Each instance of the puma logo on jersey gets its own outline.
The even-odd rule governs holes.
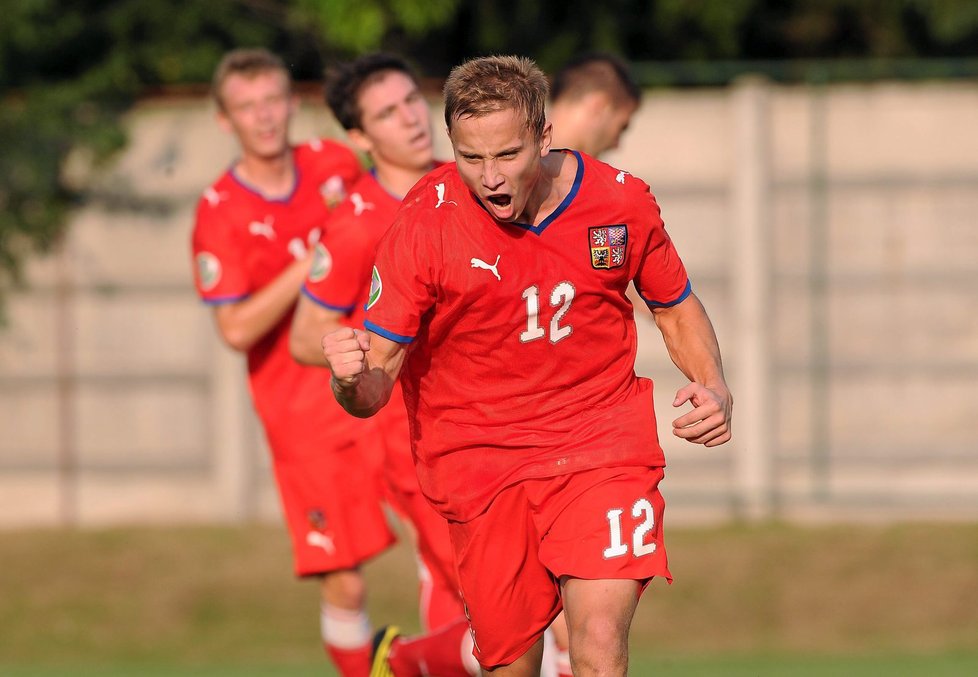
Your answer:
[[[320,547],[329,555],[335,554],[336,550],[333,540],[331,537],[321,532],[315,531],[311,531],[307,533],[306,539],[306,543],[313,547]]]
[[[628,174],[625,170],[620,170],[616,177],[616,181],[621,184],[624,184],[625,180],[625,176]]]
[[[288,244],[287,249],[294,259],[298,261],[305,260],[308,254],[308,246],[299,236],[291,239]]]
[[[212,207],[216,207],[230,196],[225,192],[219,192],[212,187],[208,187],[203,193],[202,198]]]
[[[257,221],[253,221],[248,225],[249,232],[253,235],[266,237],[269,240],[273,240],[277,237],[273,225],[274,221],[274,217],[268,214],[262,222]]]
[[[365,202],[361,194],[357,193],[351,193],[350,199],[354,207],[354,215],[357,216],[361,215],[366,210],[371,210],[375,208],[374,204]]]
[[[437,202],[435,206],[436,209],[444,204],[448,204],[457,205],[456,201],[446,201],[444,198],[446,188],[444,183],[438,183],[435,187],[437,198]]]
[[[497,255],[495,262],[491,265],[478,258],[471,258],[471,268],[483,269],[489,271],[501,282],[501,278],[498,272],[497,267],[500,259],[500,255]]]

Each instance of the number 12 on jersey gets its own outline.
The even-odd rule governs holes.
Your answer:
[[[551,343],[555,344],[572,334],[572,326],[561,326],[560,323],[569,310],[575,295],[575,288],[570,282],[564,281],[557,284],[551,292],[549,299],[551,307],[559,307],[552,317],[549,324],[549,339]],[[522,297],[526,302],[527,322],[527,328],[520,333],[520,342],[527,343],[542,338],[548,333],[539,324],[540,305],[539,298],[539,289],[535,284],[524,290]]]
[[[639,557],[655,552],[657,544],[653,541],[646,544],[644,536],[654,529],[655,523],[654,509],[652,504],[647,498],[641,498],[632,505],[631,516],[636,519],[645,517],[635,528],[632,534],[632,541],[631,548],[634,556]],[[609,559],[626,555],[629,550],[629,546],[624,540],[622,522],[623,509],[610,509],[606,514],[610,530],[610,545],[602,551],[605,558]]]

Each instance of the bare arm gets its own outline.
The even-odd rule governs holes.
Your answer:
[[[711,447],[730,441],[731,433],[732,398],[724,379],[719,348],[714,330],[703,306],[694,294],[690,294],[683,302],[671,307],[653,309],[653,316],[662,334],[671,359],[692,383],[678,391],[673,405],[677,407],[689,401],[694,409],[673,421],[674,434],[688,441]]]
[[[320,306],[304,295],[300,295],[299,301],[294,314],[290,335],[289,345],[291,354],[296,361],[302,364],[321,367],[327,367],[323,352],[322,340],[325,335],[340,328],[343,313]]]
[[[273,328],[292,307],[308,273],[309,262],[308,257],[290,265],[271,282],[244,300],[217,306],[214,313],[218,329],[222,338],[232,349],[243,352],[247,351]]]
[[[407,346],[370,332],[343,327],[322,337],[322,352],[332,373],[331,384],[334,395],[339,403],[352,415],[363,418],[371,416],[381,409],[388,401],[407,353]]]

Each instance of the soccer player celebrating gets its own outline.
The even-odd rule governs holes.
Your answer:
[[[370,54],[332,68],[326,78],[326,100],[338,121],[347,130],[349,141],[372,158],[373,168],[351,187],[348,199],[332,214],[320,242],[315,246],[313,262],[293,319],[290,344],[293,356],[304,364],[326,367],[321,345],[323,335],[348,323],[362,324],[377,243],[391,225],[402,198],[427,172],[440,163],[434,161],[429,108],[407,63],[391,54]],[[398,638],[390,656],[382,655],[379,660],[389,659],[400,676],[435,674],[445,677],[477,673],[455,573],[447,523],[428,503],[420,492],[411,454],[407,415],[399,386],[395,385],[392,396],[395,401],[378,415],[377,422],[382,434],[375,440],[383,448],[385,480],[391,504],[412,529],[420,559],[422,622],[430,636],[412,639]],[[390,628],[384,641],[391,642],[398,629]]]
[[[291,539],[296,575],[321,577],[321,626],[324,645],[342,675],[360,677],[370,674],[372,632],[364,610],[364,585],[357,566],[394,542],[380,503],[378,469],[369,465],[358,439],[375,426],[351,417],[328,394],[326,371],[301,367],[289,356],[288,337],[292,312],[310,264],[309,243],[318,239],[320,227],[362,171],[355,155],[339,142],[318,139],[293,148],[288,141],[289,124],[296,106],[287,69],[278,57],[262,49],[228,52],[217,68],[212,82],[220,126],[235,135],[240,147],[240,159],[204,192],[197,209],[193,241],[197,289],[202,299],[212,306],[219,334],[231,348],[246,353],[251,393],[269,443],[278,490]]]
[[[475,655],[485,671],[507,675],[539,674],[543,631],[563,607],[569,629],[570,657],[575,675],[626,675],[628,628],[642,590],[653,576],[670,577],[662,533],[663,501],[658,488],[665,462],[657,437],[649,380],[635,376],[636,329],[625,289],[632,281],[653,311],[673,361],[691,382],[676,393],[674,407],[689,402],[694,408],[672,422],[675,436],[711,447],[729,441],[732,400],[724,380],[716,336],[664,226],[647,184],[577,151],[550,152],[552,129],[545,118],[547,79],[532,61],[517,57],[486,57],[455,67],[445,85],[445,117],[457,162],[428,174],[410,193],[378,248],[364,333],[343,327],[322,339],[336,398],[350,413],[369,417],[385,405],[400,375],[408,410],[421,490],[448,521],[461,590],[469,615]]]
[[[627,64],[617,57],[607,54],[588,54],[568,62],[555,74],[551,97],[549,119],[553,126],[553,147],[575,149],[596,157],[619,146],[620,139],[641,102],[641,91],[629,73]]]

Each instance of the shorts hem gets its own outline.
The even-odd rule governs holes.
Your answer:
[[[294,574],[297,578],[304,579],[324,575],[338,571],[356,569],[376,557],[383,553],[397,543],[397,539],[391,536],[388,540],[378,547],[370,550],[365,554],[355,559],[344,562],[319,566],[312,566],[294,567]]]
[[[543,635],[546,630],[554,621],[563,609],[562,602],[559,602],[555,612],[552,616],[542,627],[537,633],[518,648],[509,652],[499,661],[491,663],[485,663],[479,661],[481,666],[486,669],[491,670],[501,667],[510,665],[526,653]]]

